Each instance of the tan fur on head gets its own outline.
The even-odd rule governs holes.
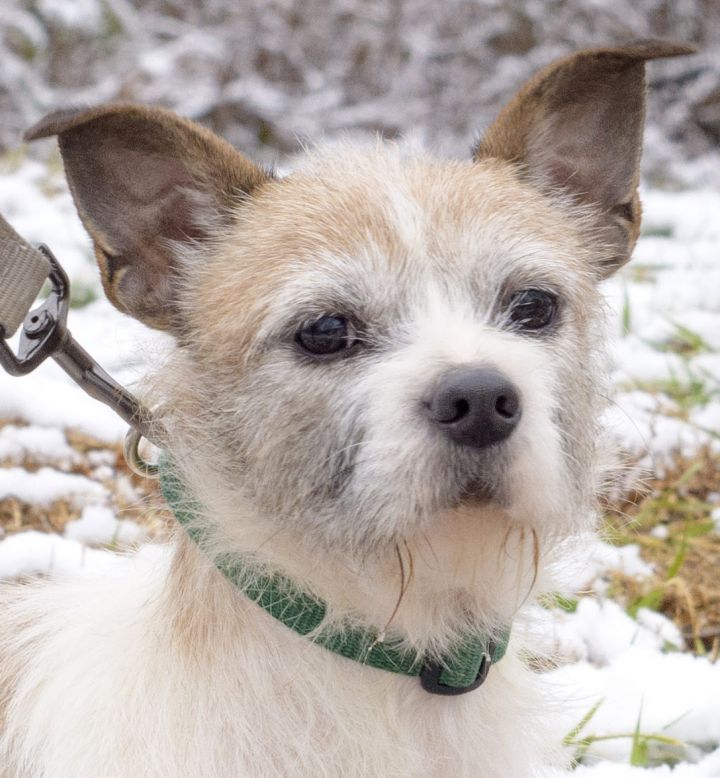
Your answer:
[[[162,559],[118,561],[119,572],[93,581],[43,582],[25,591],[0,589],[0,776],[9,778],[225,778],[231,776],[538,778],[562,758],[546,725],[549,704],[540,679],[523,664],[524,604],[553,589],[555,569],[595,520],[600,410],[604,399],[603,306],[598,281],[626,260],[640,225],[636,191],[644,106],[644,60],[687,53],[687,47],[647,43],[581,53],[551,66],[518,92],[467,162],[446,162],[380,142],[370,149],[347,143],[309,153],[288,178],[273,179],[203,128],[161,110],[125,105],[55,114],[30,131],[29,138],[58,134],[72,194],[93,238],[107,294],[117,307],[177,335],[177,349],[148,392],[148,403],[160,402],[168,449],[199,507],[193,521],[202,527],[202,549],[182,534]],[[432,657],[445,653],[468,628],[491,634],[512,622],[514,641],[479,691],[443,700],[426,694],[417,680],[362,666],[321,648],[276,621],[233,587],[214,566],[229,557],[280,572],[327,603],[327,623],[357,621]],[[453,436],[454,418],[433,416],[433,403],[449,375],[482,370],[499,374],[518,402],[510,433],[491,442],[478,439],[507,407],[507,395],[492,395],[473,439]],[[326,319],[341,319],[341,349],[321,354],[305,347],[302,335]],[[544,300],[551,315],[535,326],[532,299]],[[460,419],[483,390],[449,406]]]

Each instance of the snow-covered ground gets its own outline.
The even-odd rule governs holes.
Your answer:
[[[720,777],[720,664],[684,651],[682,636],[672,623],[654,611],[641,608],[634,619],[606,594],[606,574],[615,568],[642,578],[652,571],[633,545],[617,548],[598,542],[591,561],[575,579],[576,590],[584,592],[573,608],[536,608],[537,633],[548,649],[556,650],[565,662],[544,675],[556,699],[566,701],[557,714],[559,741],[574,732],[568,750],[576,752],[592,741],[576,774],[580,778],[666,777],[701,778]],[[703,448],[720,452],[720,191],[645,192],[645,230],[631,265],[606,285],[613,341],[615,397],[605,419],[627,453],[645,466],[662,473],[680,454],[689,457]],[[142,554],[158,553],[149,528],[125,517],[146,497],[135,481],[116,471],[117,445],[126,428],[109,410],[87,398],[53,363],[46,363],[31,378],[19,379],[0,374],[0,504],[11,497],[19,515],[39,514],[61,501],[67,514],[60,533],[26,529],[5,532],[0,523],[0,578],[55,571],[89,571],[122,563],[116,550],[139,546]],[[0,163],[0,211],[28,240],[50,244],[68,271],[83,304],[71,311],[69,326],[80,342],[120,381],[131,386],[166,347],[165,339],[115,311],[103,298],[89,247],[58,169],[30,160]],[[84,448],[70,444],[79,434],[95,442]],[[644,768],[630,766],[632,751],[636,761],[660,766]]]

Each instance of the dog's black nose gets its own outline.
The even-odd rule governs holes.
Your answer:
[[[521,415],[520,398],[512,382],[496,369],[488,367],[468,367],[454,369],[443,376],[431,395],[423,402],[430,418],[450,439],[459,444],[480,448],[506,439],[516,427]]]

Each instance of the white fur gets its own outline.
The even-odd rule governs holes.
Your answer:
[[[500,778],[542,775],[541,762],[552,748],[543,724],[546,710],[536,690],[537,681],[512,652],[494,669],[480,692],[457,698],[429,697],[414,680],[367,668],[338,657],[293,634],[232,591],[222,592],[228,611],[213,614],[212,648],[192,657],[179,651],[169,627],[165,596],[166,563],[147,569],[130,568],[118,577],[41,585],[2,615],[2,624],[32,621],[33,627],[20,635],[4,635],[3,644],[24,667],[0,747],[5,759],[0,768],[1,778],[169,778],[233,778],[237,776],[478,776]],[[208,609],[208,602],[196,601],[191,607]]]

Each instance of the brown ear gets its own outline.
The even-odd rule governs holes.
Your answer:
[[[600,274],[607,276],[627,261],[638,236],[641,210],[637,191],[645,109],[645,88],[644,65],[646,60],[694,53],[694,47],[657,41],[640,41],[625,46],[582,51],[552,64],[529,81],[503,110],[474,151],[475,160],[494,156],[518,164],[522,173],[549,193],[570,194],[577,203],[590,206],[595,216],[594,234],[605,251],[600,263]]]
[[[28,141],[57,134],[69,184],[81,219],[92,238],[105,290],[111,302],[119,309],[158,329],[176,329],[179,325],[176,296],[178,281],[171,243],[203,240],[209,236],[210,225],[229,221],[241,200],[270,177],[209,130],[163,109],[120,103],[90,109],[59,111],[46,117],[24,134]]]

